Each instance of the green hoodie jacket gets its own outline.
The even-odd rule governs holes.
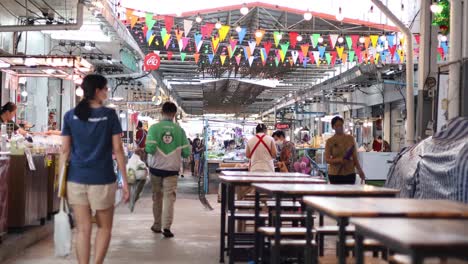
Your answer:
[[[145,149],[148,154],[148,165],[152,174],[156,176],[169,176],[178,175],[181,165],[182,157],[186,158],[190,156],[191,149],[184,130],[177,124],[171,121],[162,121],[151,126],[148,132]]]

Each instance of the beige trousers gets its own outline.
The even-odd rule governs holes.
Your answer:
[[[152,176],[153,202],[153,209],[154,221],[153,228],[158,230],[165,229],[170,229],[173,221],[174,209],[174,205],[176,200],[176,196],[177,184],[178,176],[172,176],[164,177]]]

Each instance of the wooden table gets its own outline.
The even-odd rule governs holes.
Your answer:
[[[349,221],[349,217],[367,217],[371,218],[382,217],[428,218],[464,218],[468,219],[468,205],[462,203],[446,200],[427,200],[407,199],[385,198],[352,198],[307,196],[303,198],[303,203],[309,208],[325,214],[337,220],[340,226],[339,241],[339,251],[344,253],[345,237],[344,230]]]
[[[275,245],[279,245],[281,238],[280,230],[281,226],[280,218],[281,210],[280,203],[283,196],[304,196],[308,195],[325,196],[335,196],[358,197],[362,196],[379,197],[394,197],[399,191],[394,189],[384,188],[366,185],[315,185],[293,184],[253,184],[252,186],[256,188],[256,217],[259,204],[258,202],[259,192],[272,194],[275,198],[276,202],[276,220]],[[305,256],[306,261],[311,261],[312,259],[311,243],[313,222],[311,210],[307,210],[307,214],[306,227],[307,231],[306,258]],[[345,247],[345,241],[340,241],[339,249],[340,263],[345,263],[345,251],[340,249]],[[272,262],[278,262],[280,257],[278,248],[273,248],[272,255]],[[346,223],[343,223],[343,226],[340,225],[339,231],[340,237],[345,235],[345,229]],[[256,221],[256,229],[258,225],[258,221]]]
[[[291,172],[293,173],[275,172],[259,172],[239,171],[224,171],[220,172],[225,176],[235,176],[256,177],[313,177],[310,175],[301,173]],[[313,176],[316,177],[318,176]]]
[[[412,264],[422,264],[425,257],[459,257],[468,258],[468,219],[422,219],[394,218],[352,218],[350,222],[356,226],[356,232],[357,264],[363,264],[363,257],[362,242],[364,236],[376,239],[386,245],[389,249],[410,255],[412,259]]]
[[[235,188],[238,186],[249,186],[254,183],[275,183],[279,184],[294,183],[299,183],[307,185],[310,184],[322,184],[326,183],[326,180],[313,177],[281,177],[277,176],[267,177],[253,177],[231,176],[221,176],[219,177],[221,184],[221,214],[220,237],[220,262],[224,264],[224,253],[226,250],[225,244],[226,230],[226,208],[230,212],[230,216],[228,219],[228,230],[227,234],[228,240],[228,251],[230,255],[229,262],[234,264],[234,259],[231,254],[234,248],[234,242],[235,208],[234,204],[235,196]]]

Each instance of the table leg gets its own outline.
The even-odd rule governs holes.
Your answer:
[[[221,183],[221,209],[220,238],[220,258],[219,262],[224,264],[225,245],[226,225],[226,185],[223,183]]]
[[[363,243],[364,237],[356,232],[355,237],[355,250],[356,264],[363,264],[364,262],[364,252]]]
[[[411,256],[412,262],[410,263],[415,264],[423,264],[424,262],[424,258],[420,255],[416,253],[413,253]]]
[[[312,251],[313,249],[311,244],[312,242],[312,229],[314,224],[313,222],[314,220],[312,216],[313,214],[313,210],[307,207],[306,212],[306,239],[305,258],[305,262],[306,264],[310,264],[314,263],[314,258],[316,261],[316,257],[313,257]]]
[[[272,262],[270,263],[276,264],[280,263],[280,251],[281,235],[280,231],[281,227],[281,196],[280,194],[276,194],[275,198],[275,236],[274,241],[275,239],[275,244],[272,248]]]
[[[341,218],[338,220],[339,226],[339,233],[338,240],[339,238],[338,245],[338,249],[339,263],[341,264],[345,264],[346,262],[346,247],[345,249],[346,243],[346,227],[348,224],[348,218]]]
[[[228,220],[228,245],[229,263],[232,264],[234,263],[234,247],[235,221],[235,207],[234,203],[235,197],[235,189],[230,183],[228,186],[228,213],[229,211]]]
[[[264,243],[262,243],[260,241],[260,235],[258,231],[259,226],[260,222],[259,220],[260,204],[260,195],[258,191],[256,189],[255,194],[255,240],[255,256],[254,254],[255,263],[260,263],[260,245]]]

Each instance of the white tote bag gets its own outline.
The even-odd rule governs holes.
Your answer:
[[[69,209],[67,204],[64,198],[61,198],[60,205],[60,210],[54,217],[54,236],[55,256],[59,257],[63,257],[67,256],[71,253],[72,247],[72,233],[69,215]]]

